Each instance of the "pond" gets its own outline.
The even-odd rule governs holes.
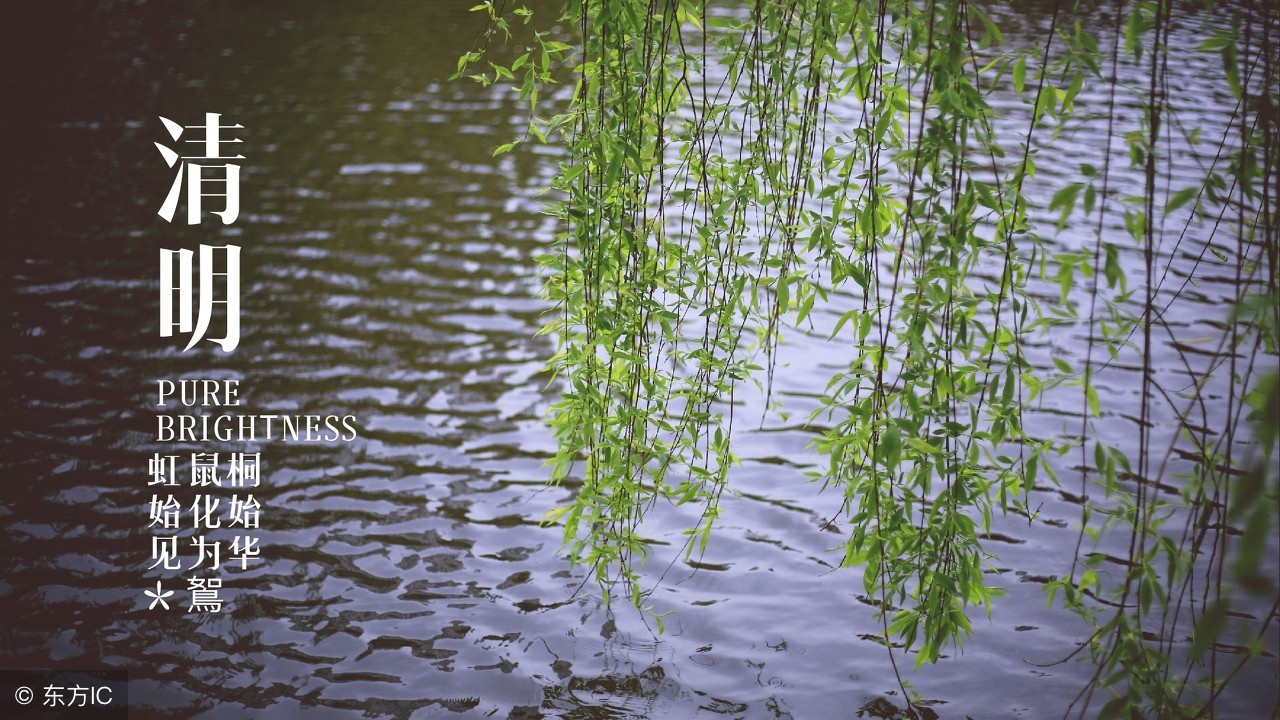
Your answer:
[[[543,485],[555,443],[541,421],[555,390],[541,370],[554,345],[535,334],[545,320],[535,257],[554,243],[555,222],[541,213],[538,192],[555,172],[556,153],[537,146],[494,158],[491,150],[522,132],[524,116],[514,93],[448,79],[482,27],[467,3],[393,1],[377,3],[86,4],[28,11],[6,80],[11,161],[0,289],[4,347],[0,464],[8,489],[0,510],[0,533],[8,559],[0,573],[0,664],[16,667],[127,668],[135,717],[480,718],[891,718],[904,705],[859,573],[836,569],[842,537],[828,525],[841,503],[806,480],[813,429],[772,420],[742,436],[732,496],[705,557],[687,563],[677,551],[688,516],[658,514],[648,533],[671,554],[651,560],[657,610],[672,612],[661,635],[625,602],[605,607],[596,588],[559,556],[560,531],[538,521],[572,491]],[[1008,517],[991,536],[991,582],[1006,591],[961,653],[908,677],[940,718],[1044,717],[1061,713],[1093,668],[1067,661],[1086,631],[1069,613],[1046,607],[1042,584],[1071,561],[1081,504],[1073,455],[1061,462],[1062,489],[1043,479],[1028,497],[1035,518]],[[183,573],[153,568],[152,459],[191,452],[261,453],[259,556],[241,567],[224,548],[222,612],[189,612]],[[229,243],[242,246],[241,345],[229,355],[205,342],[190,350],[157,334],[158,249]],[[155,215],[174,175],[152,143],[169,141],[159,116],[196,124],[209,111],[243,127],[240,215],[234,225],[166,223]],[[157,442],[157,382],[195,379],[238,382],[240,414],[355,418],[354,442]],[[775,393],[798,418],[807,415],[832,368],[847,362],[819,331],[789,333]],[[1181,339],[1218,334],[1234,287],[1223,277],[1194,285],[1169,321]],[[1260,717],[1275,712],[1275,655],[1249,666],[1222,707],[1225,716]],[[1041,436],[1075,432],[1079,399],[1049,398],[1028,421]],[[1184,355],[1171,335],[1158,350],[1160,373],[1180,377]],[[1139,390],[1120,373],[1107,378],[1110,407],[1119,408]],[[1080,132],[1054,141],[1053,153],[1085,153],[1099,137]],[[1036,365],[1074,354],[1069,338],[1036,345]],[[1190,66],[1181,92],[1222,95]],[[170,611],[148,607],[157,579],[176,592]],[[1113,409],[1100,426],[1130,433],[1136,420]],[[201,491],[185,486],[174,494],[189,504]]]

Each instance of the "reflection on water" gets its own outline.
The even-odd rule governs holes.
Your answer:
[[[0,573],[1,644],[11,665],[117,666],[132,672],[134,702],[180,717],[548,717],[763,718],[892,717],[901,702],[858,576],[829,572],[839,536],[822,530],[840,503],[802,482],[808,434],[795,428],[755,433],[720,532],[697,571],[679,563],[653,598],[659,610],[678,610],[657,638],[628,607],[610,613],[555,554],[560,536],[537,520],[570,492],[541,485],[552,443],[538,421],[548,398],[539,369],[551,347],[532,333],[542,324],[534,260],[556,232],[533,198],[553,170],[543,150],[491,158],[490,151],[522,128],[518,105],[509,93],[446,80],[479,28],[462,3],[190,5],[116,5],[31,19],[15,48],[31,70],[7,79],[16,112],[6,120],[20,177],[9,190],[0,331],[9,354],[0,381],[4,404],[0,463],[8,488],[0,513],[0,534],[10,558]],[[155,381],[213,377],[240,381],[244,412],[357,416],[362,436],[353,444],[270,443],[204,448],[262,453],[262,562],[225,571],[228,611],[218,616],[147,612],[142,590],[160,576],[149,565],[147,459],[175,447],[154,442]],[[1072,497],[1048,487],[1035,491],[1036,522],[1012,522],[990,541],[1001,555],[992,578],[1009,592],[962,658],[921,672],[914,682],[942,717],[1040,715],[1065,703],[1088,673],[1078,664],[1036,667],[1074,650],[1080,627],[1044,609],[1039,585],[1060,566],[1078,513]],[[155,334],[156,249],[229,240],[244,247],[242,341],[231,356],[203,347],[185,355]],[[241,217],[233,227],[165,225],[153,215],[172,178],[151,145],[165,136],[155,116],[195,118],[210,110],[245,125]],[[794,368],[779,391],[800,412],[838,359],[815,340],[796,334],[791,345],[817,362]],[[657,537],[678,538],[684,519],[672,516],[652,528]],[[1051,433],[1062,429],[1050,406],[1042,420]],[[972,679],[1000,678],[998,689]],[[1218,302],[1206,285],[1202,304]]]

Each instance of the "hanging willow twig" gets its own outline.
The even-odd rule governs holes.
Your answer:
[[[549,365],[562,392],[548,414],[558,445],[550,480],[577,485],[572,501],[545,518],[563,525],[568,559],[589,568],[607,598],[618,588],[648,608],[640,569],[651,548],[642,531],[645,514],[666,503],[701,508],[683,547],[685,558],[705,551],[731,477],[735,394],[752,383],[771,401],[782,328],[802,325],[820,310],[837,318],[829,340],[849,361],[831,377],[810,422],[824,465],[811,476],[843,497],[845,567],[860,567],[897,671],[891,637],[926,664],[971,634],[970,609],[991,604],[982,539],[1000,513],[1032,515],[1025,498],[1041,477],[1058,482],[1050,459],[1079,447],[1083,518],[1072,564],[1047,590],[1088,623],[1087,644],[1097,672],[1067,713],[1087,711],[1097,688],[1116,689],[1101,715],[1208,713],[1235,670],[1219,671],[1215,642],[1227,626],[1229,561],[1246,589],[1276,594],[1257,558],[1274,534],[1274,513],[1258,512],[1259,497],[1275,503],[1277,301],[1277,9],[1263,5],[1175,12],[1168,0],[1148,0],[1095,7],[1055,3],[1043,28],[1018,28],[1026,44],[1010,47],[1000,22],[968,0],[764,0],[721,10],[693,0],[565,1],[559,18],[577,34],[570,43],[534,31],[522,56],[472,75],[483,83],[511,81],[531,104],[529,136],[565,147],[550,211],[563,225],[555,250],[541,257],[557,350]],[[1193,278],[1165,283],[1193,223],[1208,235],[1191,272],[1233,271],[1239,296],[1207,369],[1178,350],[1190,388],[1168,388],[1153,365],[1156,340],[1175,331],[1165,318]],[[1196,146],[1169,81],[1175,23],[1195,23],[1236,104],[1212,153],[1193,153],[1205,178],[1193,186],[1172,188],[1172,131]],[[1086,88],[1107,101],[1102,167],[1047,155],[1078,179],[1056,189],[1046,207],[1031,206],[1041,152],[1071,126]],[[1104,411],[1097,380],[1123,356],[1140,368],[1134,439],[1121,443],[1097,430]],[[1034,438],[1022,421],[1043,393],[1074,387],[1081,406],[1079,437]],[[1081,370],[1055,356],[1052,367],[1034,367],[1025,350],[1032,333],[1053,333],[1080,321],[1086,329]],[[1127,572],[1106,588],[1086,541],[1118,523],[1128,530]],[[1052,214],[1094,229],[1078,251],[1050,246],[1040,235]],[[525,6],[485,3],[490,41],[531,18]],[[997,92],[1023,99],[1024,129],[1010,134],[990,102]],[[1198,458],[1179,496],[1163,491],[1174,450]],[[572,75],[555,114],[542,120],[547,86]],[[1034,294],[1038,274],[1061,287],[1059,302],[1047,310]],[[1163,414],[1182,430],[1165,448],[1154,429]],[[1125,188],[1112,141],[1143,181]],[[1226,397],[1204,391],[1218,371],[1229,373]],[[458,74],[484,67],[479,49],[461,59]],[[1119,95],[1142,108],[1137,121],[1121,115]],[[1120,78],[1144,72],[1144,89],[1131,91]],[[1126,277],[1122,257],[1140,261],[1141,277]],[[1231,547],[1227,527],[1242,522],[1244,538]],[[1104,44],[1085,28],[1114,27]],[[1185,524],[1180,533],[1163,529],[1171,517]]]

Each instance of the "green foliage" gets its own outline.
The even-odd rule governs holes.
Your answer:
[[[1084,507],[1076,561],[1048,592],[1088,623],[1096,674],[1077,700],[1087,709],[1097,688],[1111,691],[1098,717],[1196,716],[1235,674],[1218,668],[1216,642],[1234,628],[1222,574],[1229,564],[1244,589],[1276,596],[1259,560],[1276,520],[1277,187],[1277,11],[1204,12],[1201,52],[1213,56],[1237,102],[1196,183],[1166,188],[1170,126],[1196,146],[1199,132],[1180,126],[1168,89],[1170,6],[1165,0],[1143,0],[1125,7],[1105,43],[1089,31],[1089,9],[1055,5],[1049,24],[1016,48],[984,7],[963,0],[762,2],[725,12],[691,0],[570,2],[559,19],[577,35],[570,44],[538,31],[510,66],[486,65],[480,49],[461,58],[458,69],[485,84],[507,81],[531,104],[529,134],[565,148],[549,207],[563,228],[554,250],[539,258],[554,315],[544,330],[558,342],[550,367],[563,392],[548,416],[558,444],[550,479],[576,485],[574,500],[545,518],[563,525],[568,559],[590,568],[608,599],[618,588],[643,607],[644,515],[663,503],[700,508],[683,550],[687,557],[705,550],[733,467],[734,395],[749,383],[770,397],[782,328],[808,322],[824,307],[838,317],[829,341],[845,351],[849,363],[831,377],[810,423],[823,464],[811,477],[844,498],[846,532],[842,565],[861,568],[866,592],[877,599],[884,631],[927,664],[972,633],[969,611],[992,602],[982,539],[999,513],[1030,514],[1024,498],[1039,476],[1056,482],[1051,460],[1078,449]],[[1209,227],[1214,256],[1196,262],[1204,271],[1234,272],[1240,296],[1208,371],[1188,391],[1166,388],[1152,366],[1152,339],[1181,293],[1158,272],[1163,241],[1194,223]],[[1136,439],[1104,437],[1094,424],[1109,414],[1096,378],[1121,358],[1141,365]],[[1098,167],[1037,151],[1071,128],[1087,88],[1112,128]],[[1041,162],[1079,175],[1049,192],[1050,232],[1093,226],[1093,243],[1050,253],[1030,218],[1028,196]],[[1027,434],[1022,418],[1044,392],[1075,387],[1081,400],[1078,438],[1042,439]],[[1074,363],[1055,356],[1053,368],[1034,368],[1023,352],[1029,338],[1076,321],[1087,324],[1087,346]],[[1100,572],[1084,540],[1125,530],[1131,539],[1122,577]],[[531,15],[520,5],[507,15],[485,2],[490,37],[507,37]],[[1024,102],[1021,131],[1012,136],[992,106],[993,93],[1013,94]],[[1162,452],[1151,429],[1164,406],[1176,407],[1182,435]],[[1195,459],[1173,495],[1160,489],[1174,448]],[[1143,111],[1135,121],[1117,113],[1116,94],[1134,92]],[[1057,302],[1046,308],[1033,292],[1038,277],[1058,284]],[[1115,79],[1120,66],[1145,74],[1147,87],[1131,91]],[[1201,393],[1213,373],[1231,377],[1226,398]],[[549,120],[538,117],[556,80],[565,83]],[[1112,138],[1125,145],[1131,167],[1111,167]],[[1238,445],[1253,424],[1257,452],[1247,459]],[[1127,277],[1121,256],[1140,256],[1141,277]],[[1228,545],[1227,528],[1240,521],[1244,537]],[[1209,416],[1227,419],[1226,432],[1209,431]]]

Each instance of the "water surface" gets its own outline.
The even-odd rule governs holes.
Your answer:
[[[523,116],[514,94],[446,80],[481,28],[464,4],[386,2],[187,5],[102,3],[30,18],[14,48],[24,68],[7,76],[14,163],[7,193],[0,332],[8,353],[1,378],[0,463],[8,489],[0,510],[0,534],[9,557],[0,573],[0,646],[11,666],[127,667],[138,717],[477,718],[796,718],[887,717],[902,701],[858,573],[833,570],[842,536],[823,529],[841,503],[805,481],[810,430],[774,423],[747,435],[719,532],[696,568],[674,552],[691,517],[669,512],[650,529],[672,564],[652,602],[675,613],[659,636],[629,606],[603,607],[597,591],[556,555],[560,533],[537,522],[572,491],[542,485],[553,443],[539,420],[554,392],[540,370],[553,347],[533,334],[543,322],[534,257],[552,245],[556,228],[534,196],[554,172],[555,153],[538,148],[493,159],[490,150],[520,132]],[[177,576],[149,569],[147,461],[175,447],[155,442],[155,382],[188,378],[238,379],[245,412],[357,416],[362,431],[353,443],[178,444],[178,451],[262,452],[262,562],[225,569],[227,608],[222,614],[149,611],[142,590]],[[1041,667],[1074,651],[1085,630],[1065,613],[1044,609],[1043,581],[1063,569],[1076,538],[1078,497],[1046,484],[1031,493],[1036,519],[1011,518],[994,535],[992,581],[1007,590],[961,656],[914,674],[911,682],[940,717],[1043,717],[1068,703],[1091,669],[1075,662]],[[242,345],[228,356],[207,343],[186,354],[156,333],[157,249],[231,241],[243,247]],[[196,122],[207,111],[245,125],[241,215],[233,227],[169,225],[154,215],[173,177],[151,144],[167,140],[157,115]],[[847,361],[815,332],[789,335],[778,394],[797,417],[808,411],[830,371]],[[1174,321],[1191,336],[1218,326],[1230,286],[1197,284]],[[1266,692],[1231,698],[1243,711],[1269,713],[1276,696],[1265,665],[1240,683]],[[1041,433],[1070,432],[1078,400],[1049,401],[1033,420]],[[1076,351],[1070,339],[1043,345],[1035,361]],[[1086,134],[1060,140],[1054,152],[1071,152],[1096,141]],[[1138,391],[1120,379],[1107,400],[1118,404]],[[1108,420],[1127,432],[1132,422],[1115,413]]]

